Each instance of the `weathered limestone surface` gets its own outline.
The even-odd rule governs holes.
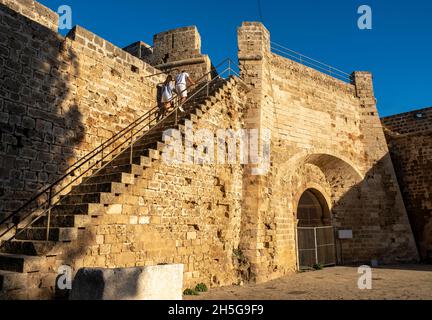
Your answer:
[[[75,273],[82,268],[129,268],[171,264],[184,264],[183,289],[203,282],[212,287],[272,279],[297,269],[296,218],[298,200],[306,189],[315,189],[322,194],[332,212],[331,224],[338,229],[353,229],[354,239],[343,241],[338,261],[363,263],[375,259],[384,262],[416,260],[417,252],[375,104],[371,73],[355,71],[352,83],[346,83],[270,52],[270,33],[260,23],[244,23],[238,30],[240,72],[243,80],[233,77],[214,90],[206,100],[192,105],[192,111],[182,114],[179,122],[174,125],[184,139],[189,128],[194,134],[205,128],[214,138],[218,129],[269,129],[271,133],[271,163],[267,175],[253,175],[256,165],[206,163],[184,164],[167,164],[161,158],[164,142],[154,135],[150,148],[144,139],[132,163],[124,152],[106,170],[76,186],[60,205],[54,208],[49,242],[45,242],[47,219],[42,219],[23,232],[18,240],[4,249],[8,255],[0,254],[0,280],[7,284],[8,298],[49,298],[54,296],[57,271],[61,265],[70,265]],[[4,213],[12,210],[37,190],[60,175],[75,160],[127,125],[155,105],[155,85],[167,75],[150,76],[161,72],[149,64],[169,70],[174,66],[185,67],[196,78],[212,69],[207,56],[201,55],[199,35],[195,27],[180,28],[156,35],[153,49],[140,43],[130,46],[127,53],[79,26],[75,28],[64,38],[42,24],[37,16],[28,18],[18,13],[25,9],[0,5],[0,116],[1,128],[0,171],[0,208]],[[197,158],[207,159],[211,143],[204,149],[195,149]],[[26,2],[31,9],[35,2],[19,1],[22,7]],[[199,145],[202,141],[197,137],[190,143]]]
[[[58,26],[58,14],[55,12],[36,1],[32,0],[0,0],[0,4],[2,4],[8,7],[26,17],[37,22],[53,31],[57,32]]]
[[[0,3],[0,72],[1,76],[0,107],[1,139],[0,144],[0,212],[5,213],[15,209],[35,192],[64,173],[67,167],[148,110],[156,105],[155,83],[162,81],[163,76],[147,77],[161,72],[81,27],[77,26],[64,38],[50,28],[45,27],[44,19],[48,16],[55,22],[56,13],[47,14],[47,9],[40,13],[42,6],[33,1],[4,1],[10,8]]]
[[[193,287],[201,281],[213,286],[237,283],[236,256],[232,254],[238,247],[240,230],[242,181],[242,169],[240,164],[228,165],[199,165],[189,164],[167,165],[161,159],[153,161],[151,167],[147,168],[126,188],[122,187],[112,191],[112,197],[108,199],[105,214],[92,218],[91,223],[80,234],[77,241],[56,258],[55,265],[72,264],[75,270],[82,267],[105,267],[109,268],[139,266],[149,266],[161,263],[184,263],[184,288]],[[215,132],[220,128],[241,129],[241,120],[240,111],[243,105],[244,93],[240,88],[233,87],[229,93],[222,94],[220,98],[202,117],[198,123],[187,122],[194,132],[204,128]]]
[[[343,262],[369,261],[373,258],[385,261],[417,259],[417,254],[408,220],[376,109],[370,72],[354,72],[352,84],[343,82],[305,66],[270,52],[270,34],[260,23],[244,23],[238,30],[239,58],[242,78],[253,88],[248,98],[245,122],[249,127],[267,128],[271,130],[271,167],[268,175],[259,177],[245,175],[244,186],[245,190],[243,211],[244,221],[241,246],[252,263],[252,269],[258,280],[267,280],[296,268],[296,208],[299,198],[305,190],[312,188],[324,195],[332,212],[332,224],[338,229],[353,229],[354,239],[342,242]]]
[[[118,269],[87,268],[79,269],[73,282],[70,300],[182,300],[183,270],[183,265],[158,265],[154,266],[129,268]]]
[[[123,49],[128,52],[161,70],[174,75],[184,69],[188,72],[195,81],[212,70],[212,65],[209,56],[201,53],[201,38],[196,26],[190,26],[174,29],[156,34],[153,38],[153,48],[141,41],[132,44]],[[210,75],[206,78],[210,80]]]
[[[432,261],[432,198],[431,200],[432,189],[432,107],[382,118],[382,120],[391,155],[407,210],[419,248],[420,256],[425,260]]]

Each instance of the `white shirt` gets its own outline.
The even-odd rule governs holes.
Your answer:
[[[162,91],[162,102],[167,102],[171,100],[173,96],[173,92],[174,86],[172,82],[171,82],[168,84],[163,86]]]
[[[176,83],[177,85],[182,84],[186,85],[187,83],[187,78],[189,78],[189,74],[187,72],[183,72],[179,74],[176,77]]]

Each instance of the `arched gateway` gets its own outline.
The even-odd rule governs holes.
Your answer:
[[[298,264],[300,269],[306,269],[311,268],[317,265],[332,265],[336,264],[335,247],[334,230],[331,224],[330,215],[330,211],[325,198],[317,189],[308,189],[301,195],[297,209],[297,215],[298,223],[297,232]]]

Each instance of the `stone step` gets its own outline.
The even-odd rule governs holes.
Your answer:
[[[63,242],[77,240],[77,234],[78,228],[50,228],[48,240],[51,241],[58,241]],[[47,233],[47,229],[42,227],[38,228],[39,227],[32,227],[25,229],[18,229],[18,233],[16,237],[17,240],[45,240]]]
[[[109,164],[104,168],[100,171],[100,174],[110,174],[124,172],[122,173],[127,173],[135,175],[142,175],[143,171],[144,170],[142,166],[134,164],[128,164],[130,163],[119,165],[115,165],[111,163],[112,164]]]
[[[100,174],[94,175],[88,178],[84,179],[83,183],[88,184],[98,183],[111,182],[118,182],[128,184],[134,184],[134,175],[129,173],[119,172],[120,173],[104,174]]]
[[[104,174],[110,174],[124,172],[122,173],[127,173],[135,175],[140,175],[143,173],[143,169],[141,166],[137,165],[123,164],[125,165],[115,165],[109,164],[108,164],[97,173]]]
[[[128,191],[127,185],[123,184],[124,183],[112,182],[107,182],[105,183],[85,184],[81,184],[73,188],[71,193],[70,194],[70,195],[77,194],[94,193],[98,192],[115,193],[124,193]],[[117,169],[118,172],[123,172],[120,170],[125,168],[120,167],[117,167],[112,170]],[[142,173],[142,168],[141,170],[141,175]]]
[[[135,150],[134,149],[132,158],[134,159],[138,159],[140,157],[146,157],[150,158],[154,160],[158,160],[160,157],[160,151],[153,149],[145,149],[143,150]],[[125,153],[116,158],[117,159],[111,163],[113,164],[126,164],[130,163],[130,153]],[[136,164],[136,161],[132,161],[133,164]]]
[[[162,120],[148,131],[147,133],[143,134],[143,136],[145,136],[152,137],[162,133],[165,130],[171,128],[175,126],[175,111],[174,113],[170,115],[166,118]],[[178,113],[177,116],[180,117],[180,113]]]
[[[134,150],[141,150],[153,148],[153,149],[156,148],[158,140],[159,142],[163,134],[161,134],[156,141],[156,138],[155,141],[149,141],[146,139],[141,140],[143,141],[138,141],[134,144],[133,149]],[[130,154],[130,148],[129,146],[125,152]]]
[[[61,216],[68,215],[82,215],[99,216],[105,213],[104,205],[101,204],[85,203],[83,204],[59,204],[52,208],[51,213],[53,215],[57,215]]]
[[[211,103],[214,104],[220,101],[220,97],[216,96],[211,96],[210,99]]]
[[[97,192],[95,193],[72,194],[70,194],[63,197],[62,196],[61,203],[64,204],[81,204],[90,203],[109,204],[113,203],[116,199],[116,194],[112,193]]]
[[[158,141],[160,137],[163,133],[166,130],[170,128],[175,127],[174,122],[173,124],[167,125],[159,126],[156,128],[154,128],[149,131],[142,134],[139,139],[135,140],[138,142],[143,142],[150,143]]]
[[[24,227],[30,223],[36,218],[45,212],[45,210],[35,208],[28,212],[22,213],[21,216],[16,215],[16,223],[17,221],[18,223],[18,228]],[[5,234],[3,238],[8,238],[11,236],[13,236],[16,226],[13,222],[15,218],[11,218],[5,223],[1,226],[0,227],[0,233],[1,233],[5,232],[7,228],[12,228],[10,232]]]
[[[38,257],[23,255],[16,254],[12,254],[0,253],[0,270],[5,271],[9,271],[21,273],[32,272],[36,272],[40,270],[41,266],[41,259]]]
[[[206,104],[201,104],[199,108],[197,108],[197,110],[201,110],[204,114],[205,113],[210,109],[210,106]]]
[[[132,157],[133,158],[141,156],[149,156],[149,150],[155,150],[148,147],[142,146],[138,146],[133,148]],[[130,159],[130,149],[128,149],[127,152],[124,152],[115,159]],[[156,143],[153,143],[152,146],[156,147]]]
[[[44,287],[41,288],[37,287],[37,282],[33,280],[28,280],[28,283],[32,285],[29,289],[29,287],[13,290],[7,291],[4,293],[0,292],[0,300],[52,300],[55,295],[53,286],[48,288]]]
[[[28,286],[28,282],[27,284],[28,277],[27,273],[21,273],[9,271],[0,271],[0,299],[2,300],[8,298],[8,297],[6,295],[8,291],[18,290],[27,288]],[[9,298],[13,298],[14,297],[9,297]],[[3,294],[4,296],[1,295]]]
[[[56,248],[57,244],[56,242],[48,241],[40,241],[18,240],[12,240],[14,241],[6,242],[0,250],[1,253],[16,254],[32,256],[43,256],[48,254],[53,255],[57,255],[61,252]]]
[[[163,149],[164,145],[162,141],[163,141],[163,136],[161,136],[159,140],[155,142],[149,143],[142,142],[138,144],[134,145],[133,151],[148,153],[148,150],[155,150],[160,151]],[[130,155],[130,149],[128,149],[129,157]]]
[[[165,143],[161,142],[157,142],[157,145],[155,150],[156,150],[160,152],[162,152],[165,148],[166,147]]]
[[[89,225],[91,221],[91,217],[88,215],[52,215],[49,220],[50,227],[73,227],[82,228]],[[34,223],[33,223],[32,227],[47,227],[48,223],[48,217],[46,216],[41,218]]]
[[[138,165],[142,167],[151,167],[152,161],[149,157],[143,156],[137,156],[139,157],[134,157],[132,160],[132,164]],[[120,166],[129,165],[130,159],[131,158],[117,158],[111,162],[110,165],[113,166]]]
[[[198,116],[195,115],[195,114],[191,114],[190,113],[189,118],[193,123],[197,123],[199,119]]]

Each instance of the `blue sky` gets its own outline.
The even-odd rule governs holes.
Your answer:
[[[381,117],[424,107],[432,106],[432,0],[363,0],[305,0],[301,1],[281,0],[261,0],[263,22],[270,31],[273,41],[350,73],[355,70],[366,70],[374,73],[375,92]],[[192,0],[185,1],[171,0],[154,1],[124,0],[120,1],[110,0],[38,0],[55,11],[62,4],[71,5],[73,12],[73,25],[80,25],[101,36],[121,48],[140,39],[152,45],[152,34],[182,26],[196,25],[202,37],[203,53],[208,53],[215,64],[227,57],[237,58],[236,29],[243,21],[258,21],[260,17],[258,7],[258,0],[222,0],[216,1]],[[371,6],[373,14],[373,30],[359,30],[357,26],[357,8],[364,4]]]

